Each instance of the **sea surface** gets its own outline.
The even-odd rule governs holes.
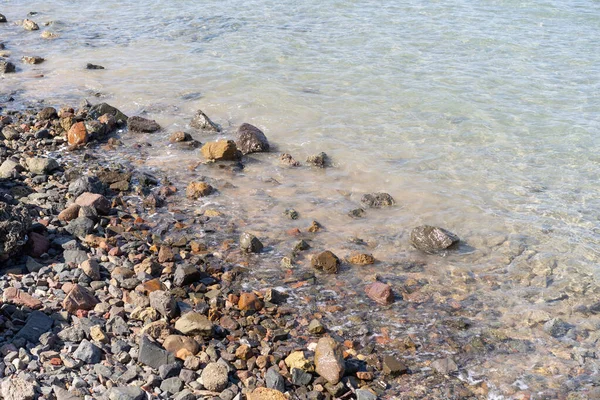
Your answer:
[[[360,247],[357,236],[380,262],[370,267],[346,267],[338,278],[321,279],[316,305],[355,299],[345,312],[356,316],[338,327],[350,331],[365,323],[375,337],[387,325],[391,345],[410,334],[426,340],[437,320],[465,316],[473,323],[458,346],[444,349],[446,356],[455,355],[464,382],[487,382],[489,398],[509,398],[525,391],[540,399],[544,394],[582,392],[600,383],[596,354],[600,318],[585,309],[600,300],[600,44],[600,2],[592,0],[502,1],[335,1],[192,1],[174,0],[69,2],[65,1],[2,0],[0,10],[12,22],[28,17],[59,37],[45,41],[37,33],[0,26],[0,37],[15,61],[24,55],[40,55],[47,60],[36,67],[18,63],[19,73],[0,77],[0,102],[12,95],[15,108],[37,102],[57,106],[87,98],[91,103],[106,101],[130,115],[142,115],[157,120],[166,131],[136,139],[153,145],[145,151],[145,167],[163,169],[181,187],[202,172],[189,172],[188,165],[200,159],[199,151],[183,151],[165,144],[168,134],[180,129],[191,132],[202,142],[220,137],[234,138],[237,127],[245,121],[262,129],[275,149],[272,155],[254,155],[241,176],[222,175],[236,187],[222,192],[205,207],[220,207],[243,220],[246,229],[260,234],[270,248],[271,266],[264,269],[277,275],[280,260],[292,244],[285,231],[294,225],[304,230],[315,219],[325,230],[313,239],[314,249],[330,249],[343,258]],[[464,242],[458,250],[441,255],[422,255],[411,248],[408,238],[411,229],[422,224],[441,226],[457,234]],[[374,273],[394,286],[398,300],[390,307],[375,307],[361,291],[365,280]],[[359,206],[362,194],[381,191],[392,194],[398,205],[389,209],[368,211],[364,219],[349,219],[347,212]],[[465,345],[474,337],[498,337],[528,344],[500,351],[497,344],[487,353],[464,356]],[[300,161],[323,150],[331,157],[332,168],[282,168],[276,155],[286,151]],[[190,117],[200,108],[225,129],[215,137],[190,130]],[[571,327],[567,335],[552,337],[542,325],[554,317]],[[419,282],[421,300],[400,293],[414,281]],[[282,214],[287,207],[296,209],[302,218],[291,223]],[[417,351],[412,357],[423,366],[430,355]],[[102,65],[106,70],[85,71],[86,62]]]

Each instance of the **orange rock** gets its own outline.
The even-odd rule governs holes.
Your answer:
[[[87,130],[83,122],[78,122],[73,124],[69,130],[67,136],[68,141],[69,145],[74,146],[81,146],[87,143],[88,139],[88,135]]]
[[[186,195],[188,198],[197,199],[200,197],[204,197],[210,195],[213,191],[213,187],[205,182],[190,182],[186,189]]]
[[[253,356],[253,353],[251,347],[244,344],[237,348],[235,353],[236,357],[242,360],[247,360]]]
[[[258,387],[253,392],[248,394],[247,397],[248,400],[287,400],[287,397],[283,393],[279,391],[274,389],[270,389],[262,387]]]
[[[4,291],[3,296],[3,301],[11,303],[18,305],[22,305],[33,309],[42,307],[42,302],[39,300],[24,292],[13,287],[10,287]]]
[[[155,291],[162,290],[167,290],[166,286],[157,278],[158,279],[153,279],[145,282],[140,285],[143,293],[148,294]]]
[[[240,295],[240,299],[238,303],[239,310],[249,310],[260,311],[263,307],[263,302],[259,299],[257,295],[253,293],[243,293]]]
[[[348,262],[352,264],[359,265],[367,265],[374,264],[375,260],[373,256],[371,254],[361,253],[352,253],[348,258]]]

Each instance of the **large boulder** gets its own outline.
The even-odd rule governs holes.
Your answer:
[[[327,337],[319,339],[315,352],[315,369],[318,374],[327,380],[330,384],[335,385],[341,380],[345,372],[345,363],[341,348],[333,338]]]
[[[192,128],[200,129],[202,130],[216,132],[220,132],[221,130],[220,126],[212,121],[209,117],[200,110],[198,110],[192,120],[190,124]]]
[[[410,243],[416,248],[427,253],[433,253],[447,249],[460,241],[459,237],[453,233],[442,228],[427,225],[423,225],[413,229],[410,235]]]
[[[16,256],[21,250],[27,241],[27,231],[31,226],[32,220],[26,208],[21,205],[11,205],[0,201],[0,261]]]
[[[268,140],[262,131],[256,127],[247,123],[243,123],[238,130],[238,138],[236,144],[238,148],[243,154],[247,154],[257,152],[268,152],[270,147]]]

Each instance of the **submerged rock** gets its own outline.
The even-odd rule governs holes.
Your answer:
[[[392,303],[394,298],[392,291],[390,286],[381,282],[374,282],[366,287],[365,290],[367,296],[376,302],[383,305],[388,305]]]
[[[86,65],[86,69],[90,70],[94,70],[105,69],[103,66],[97,65],[91,63],[87,63]]]
[[[188,133],[182,131],[179,131],[175,132],[170,136],[169,141],[172,143],[184,142],[192,140],[192,136]]]
[[[191,128],[201,129],[206,131],[221,132],[220,126],[212,121],[207,115],[200,110],[198,110],[192,120],[190,124]]]
[[[36,64],[40,64],[45,61],[45,59],[41,57],[37,56],[24,56],[20,59],[23,63],[35,65]]]
[[[0,73],[13,73],[16,71],[16,67],[15,66],[12,62],[4,60],[0,60]]]
[[[238,130],[238,138],[236,144],[239,150],[244,154],[259,152],[268,152],[270,147],[268,140],[262,131],[258,128],[248,123],[243,123]]]
[[[326,153],[322,152],[316,155],[310,156],[308,157],[306,161],[307,163],[320,168],[325,168],[327,165],[329,159]]]
[[[334,274],[338,272],[340,261],[336,255],[330,251],[324,251],[312,257],[311,262],[312,267],[319,270],[323,270],[324,272]]]
[[[286,153],[284,153],[280,155],[280,160],[281,164],[293,167],[296,167],[300,165],[300,163],[294,159],[291,154]]]
[[[196,199],[210,195],[213,191],[213,187],[205,182],[190,182],[186,189],[186,196],[192,199]]]
[[[24,19],[22,23],[23,28],[29,31],[39,30],[39,28],[38,24],[31,20],[27,19]]]
[[[459,242],[460,239],[453,233],[441,228],[425,225],[413,229],[410,235],[410,243],[416,248],[427,253],[434,253],[448,248]]]
[[[245,232],[240,235],[240,247],[244,252],[251,253],[258,253],[262,251],[263,245],[257,237],[249,233]]]
[[[376,193],[366,194],[361,198],[361,203],[365,206],[371,208],[379,208],[391,206],[395,204],[395,201],[392,196],[387,193],[380,192]]]
[[[137,116],[133,116],[128,119],[127,123],[129,131],[133,132],[137,132],[150,133],[155,132],[161,129],[160,125],[156,121]]]
[[[337,342],[332,338],[328,337],[319,339],[315,352],[315,371],[321,376],[327,380],[330,384],[334,385],[340,382],[345,372],[345,364],[341,348]]]

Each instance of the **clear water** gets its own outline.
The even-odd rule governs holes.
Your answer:
[[[300,160],[322,150],[330,155],[336,167],[323,171],[281,168],[275,155],[257,155],[242,177],[228,177],[238,188],[224,191],[217,201],[237,208],[247,226],[275,244],[274,255],[284,254],[289,226],[306,227],[314,218],[326,226],[316,248],[330,248],[344,257],[349,251],[347,236],[359,236],[372,244],[368,249],[382,262],[367,271],[380,273],[390,281],[407,274],[390,267],[410,259],[426,262],[424,272],[408,275],[428,280],[431,293],[447,292],[464,306],[481,329],[500,329],[511,337],[531,338],[537,347],[533,354],[498,354],[463,366],[470,373],[486,377],[494,394],[510,396],[521,389],[513,383],[522,378],[534,393],[550,388],[563,390],[576,369],[595,371],[595,360],[564,360],[548,349],[594,347],[590,329],[582,328],[586,338],[573,343],[548,337],[539,325],[523,326],[525,312],[543,311],[576,325],[598,327],[599,319],[574,312],[574,307],[600,300],[598,285],[600,185],[599,129],[600,125],[600,3],[593,1],[409,1],[399,2],[351,1],[206,1],[89,2],[10,0],[2,2],[0,11],[12,22],[35,10],[37,23],[53,21],[46,29],[60,35],[56,40],[42,40],[37,33],[0,25],[0,38],[17,61],[22,55],[40,55],[48,60],[39,66],[19,65],[21,73],[0,77],[0,91],[21,99],[43,99],[56,106],[87,96],[92,101],[106,101],[133,115],[145,112],[164,126],[166,133],[140,139],[154,144],[147,157],[148,164],[165,168],[183,186],[193,175],[185,168],[200,156],[164,146],[167,132],[184,129],[196,109],[201,109],[226,128],[223,136],[231,137],[243,121],[260,127],[279,151],[289,152]],[[410,228],[424,223],[442,226],[458,234],[470,247],[463,252],[443,258],[418,255],[408,244]],[[400,205],[391,210],[370,211],[366,220],[351,220],[344,214],[357,205],[362,193],[388,191]],[[535,362],[557,366],[553,374],[530,377]],[[294,206],[303,218],[294,225],[281,217],[282,210]],[[385,311],[382,321],[397,317],[406,310],[399,304]],[[350,269],[342,277],[360,282],[364,274]],[[82,68],[89,62],[106,66],[106,71],[87,71]],[[395,326],[390,335],[402,338],[405,327]],[[266,177],[274,177],[282,185],[264,183]]]

